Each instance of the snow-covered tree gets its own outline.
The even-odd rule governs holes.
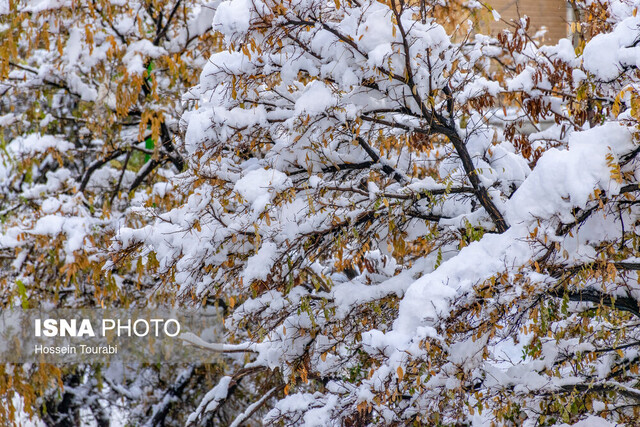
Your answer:
[[[94,258],[131,207],[133,201],[154,203],[160,208],[165,206],[166,184],[160,184],[184,166],[183,154],[176,148],[180,143],[177,122],[182,114],[181,94],[196,82],[206,58],[218,43],[215,35],[209,31],[214,11],[213,5],[198,1],[159,2],[155,1],[125,2],[109,1],[59,2],[43,1],[11,2],[1,10],[2,30],[0,69],[0,109],[4,144],[2,178],[3,260],[13,258],[10,268],[3,269],[2,285],[20,281],[29,289],[26,298],[64,298],[64,294],[96,281],[77,280],[77,275],[103,274]],[[100,279],[100,289],[87,290],[97,299],[109,301],[121,283],[110,275]],[[5,301],[17,297],[12,286],[3,286]],[[40,257],[43,251],[50,251],[50,257]]]
[[[219,39],[210,29],[216,3],[197,0],[137,1],[94,0],[74,1],[24,0],[0,2],[0,175],[0,298],[4,306],[49,307],[134,306],[147,303],[154,296],[149,291],[159,279],[150,272],[153,265],[119,264],[117,269],[103,270],[111,237],[121,225],[141,226],[146,222],[135,213],[136,206],[154,206],[161,211],[182,202],[181,192],[173,191],[166,181],[185,167],[177,123],[183,113],[182,94],[196,83],[206,59],[219,46]],[[14,392],[20,395],[24,413],[37,415],[50,425],[74,425],[83,416],[105,426],[120,407],[131,423],[180,422],[183,412],[177,402],[187,408],[197,407],[197,395],[211,386],[214,367],[191,366],[163,368],[113,364],[109,366],[54,367],[49,365],[31,366],[0,366],[0,425],[16,421]]]
[[[182,115],[186,172],[172,180],[173,188],[188,194],[188,200],[143,227],[122,227],[110,251],[149,258],[183,299],[217,299],[226,306],[229,349],[246,352],[188,419],[195,426],[224,408],[240,378],[251,378],[256,399],[239,413],[233,425],[240,425],[262,411],[262,422],[292,425],[459,425],[485,421],[505,425],[559,424],[594,417],[633,425],[640,420],[638,249],[638,105],[640,18],[635,0],[572,1],[578,21],[573,38],[544,46],[528,33],[526,18],[494,37],[475,34],[466,19],[484,10],[479,2],[336,0],[230,0],[218,4],[212,27],[223,37],[224,49],[210,57],[197,84],[184,98],[196,107]]]
[[[62,1],[0,1],[0,118],[3,165],[0,169],[0,295],[4,306],[138,305],[153,299],[188,304],[216,303],[226,312],[227,343],[197,344],[230,354],[226,366],[99,365],[65,366],[0,365],[0,421],[15,420],[17,402],[50,425],[70,425],[85,417],[106,426],[114,415],[133,425],[244,425],[254,423],[297,425],[550,425],[583,421],[583,425],[639,424],[640,330],[638,164],[640,0],[573,0],[573,37],[545,46],[543,34],[530,34],[526,17],[497,35],[479,35],[477,21],[501,17],[479,1],[393,0]]]

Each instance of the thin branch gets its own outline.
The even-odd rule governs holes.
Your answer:
[[[244,412],[238,415],[230,425],[230,427],[236,427],[241,425],[248,420],[273,396],[285,388],[285,384],[279,385],[281,386],[274,387],[267,392],[258,400],[252,404],[247,407]]]
[[[102,159],[99,159],[93,162],[87,169],[81,179],[81,183],[78,192],[84,192],[85,189],[92,175],[97,169],[101,167],[105,164],[114,159],[122,154],[121,150],[117,149]]]
[[[194,366],[191,366],[180,374],[174,384],[171,385],[160,402],[153,407],[153,414],[149,420],[145,423],[145,427],[152,427],[164,425],[164,421],[171,405],[183,392],[192,377],[193,377],[195,370]]]
[[[635,316],[640,318],[640,308],[637,300],[629,296],[625,297],[607,294],[599,290],[592,288],[587,288],[587,289],[572,291],[567,291],[560,289],[553,290],[549,295],[559,298],[563,298],[568,295],[569,300],[573,302],[589,302],[603,305],[607,307],[613,308],[631,313]]]
[[[129,188],[129,192],[134,191],[144,180],[156,167],[162,163],[162,162],[153,158],[146,163],[144,165],[138,173]]]
[[[220,353],[238,353],[257,352],[254,343],[236,344],[208,343],[191,332],[182,334],[178,337],[186,343],[209,351]]]
[[[175,4],[165,24],[161,30],[156,36],[153,42],[154,45],[158,45],[161,39],[165,36],[167,31],[176,12],[180,5],[182,0],[178,0]]]
[[[131,149],[127,153],[123,167],[119,177],[119,179],[110,199],[110,205],[112,205],[114,200],[118,193],[120,189],[125,172],[132,153]]]
[[[359,144],[365,151],[374,162],[382,164],[382,170],[388,175],[392,176],[392,178],[401,184],[406,184],[406,178],[385,162],[380,162],[380,157],[366,141],[361,137],[357,137],[356,139]]]

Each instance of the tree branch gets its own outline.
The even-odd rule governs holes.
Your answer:
[[[164,421],[171,405],[175,399],[181,395],[194,374],[195,370],[194,366],[191,366],[180,374],[174,384],[171,385],[160,402],[153,407],[153,414],[149,420],[145,423],[145,427],[153,427],[161,425],[164,425]]]
[[[640,318],[640,308],[637,300],[629,296],[625,297],[607,294],[599,290],[592,288],[585,288],[587,289],[572,291],[558,289],[551,291],[550,295],[554,297],[561,298],[568,296],[569,300],[573,302],[589,302],[602,305],[619,310],[628,312],[639,318]]]
[[[365,151],[374,162],[375,163],[382,163],[382,170],[388,175],[392,176],[392,178],[401,184],[406,184],[406,178],[385,162],[380,162],[380,156],[373,149],[363,138],[358,136],[356,139],[359,144]]]
[[[83,193],[93,173],[99,168],[110,161],[114,159],[122,154],[121,150],[117,149],[108,155],[103,159],[99,159],[93,162],[87,169],[82,177],[80,186],[78,191]]]

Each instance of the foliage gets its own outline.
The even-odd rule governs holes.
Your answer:
[[[152,293],[158,280],[150,265],[122,264],[116,269],[104,270],[108,247],[117,228],[127,224],[140,227],[147,221],[134,213],[139,205],[167,209],[182,201],[181,193],[173,191],[167,180],[185,168],[178,122],[184,110],[180,95],[196,83],[208,55],[219,46],[219,38],[210,30],[214,4],[193,0],[160,1],[148,0],[127,2],[104,0],[55,2],[41,0],[0,2],[0,136],[2,165],[0,169],[0,295],[3,307],[12,305],[26,308],[55,307],[125,306],[145,304],[154,298],[166,302],[168,293]],[[101,425],[107,425],[114,409],[123,404],[129,408],[130,421],[152,419],[173,385],[184,372],[194,397],[211,382],[217,367],[177,367],[163,371],[151,366],[115,366],[109,367],[5,366],[1,388],[0,424],[15,420],[17,403],[28,415],[36,415],[52,425],[67,425],[87,416]],[[180,408],[169,414],[165,403],[165,422],[180,420]],[[196,404],[195,397],[183,400],[186,407]]]
[[[571,1],[577,20],[572,38],[545,45],[529,34],[526,17],[494,36],[476,34],[473,19],[497,18],[476,1],[230,0],[214,4],[213,30],[203,30],[201,43],[221,42],[195,80],[177,73],[173,57],[147,46],[136,60],[139,45],[124,42],[113,71],[108,60],[75,75],[85,84],[110,74],[116,95],[121,84],[143,92],[122,110],[116,102],[98,148],[78,139],[83,133],[57,127],[59,134],[74,135],[36,145],[54,162],[62,158],[53,172],[22,162],[22,175],[7,168],[8,188],[25,181],[32,190],[43,174],[52,183],[57,170],[81,171],[79,185],[51,196],[7,192],[19,205],[7,219],[3,239],[22,221],[31,231],[15,238],[20,251],[26,246],[48,250],[46,260],[56,277],[33,280],[45,267],[30,269],[16,262],[6,269],[7,300],[21,301],[18,279],[24,283],[28,302],[40,283],[46,291],[70,274],[55,264],[78,265],[72,273],[84,276],[79,283],[97,283],[95,298],[100,302],[107,294],[136,301],[152,289],[188,304],[216,302],[226,311],[227,347],[247,354],[231,359],[215,385],[190,414],[175,415],[189,426],[233,421],[233,425],[259,421],[286,425],[557,425],[585,421],[638,424],[638,18],[636,0]],[[38,240],[39,211],[64,208],[53,202],[77,199],[79,225],[98,231],[91,246],[51,246],[51,238]],[[110,182],[135,191],[149,163],[157,169],[157,183],[111,200],[96,188]],[[73,110],[103,123],[97,108],[106,108],[83,90]],[[24,83],[14,83],[11,89],[29,126],[44,126],[30,116]],[[121,171],[82,186],[91,162],[71,165],[95,157],[102,169]],[[131,161],[146,139],[177,142],[157,144],[147,163]],[[21,131],[6,148],[13,160],[33,132]],[[57,61],[68,66],[68,54],[44,55],[38,69]],[[35,64],[20,64],[6,78],[24,79]],[[184,91],[184,112],[169,94]],[[73,146],[92,147],[83,153],[62,157]],[[164,41],[154,13],[146,21]],[[134,145],[124,139],[128,126],[136,127]],[[107,273],[94,282],[84,279],[101,270]],[[170,172],[170,164],[184,164],[179,175]],[[138,421],[144,402],[129,412]],[[170,54],[172,35],[161,46]]]

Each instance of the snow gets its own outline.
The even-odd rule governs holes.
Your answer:
[[[276,244],[272,242],[264,242],[256,254],[252,256],[247,260],[247,264],[242,274],[245,283],[248,284],[257,279],[261,280],[265,280],[278,256],[278,253]]]
[[[617,425],[597,416],[590,416],[582,420],[570,425],[565,423],[566,424],[561,424],[557,427],[570,427],[568,426],[575,427],[616,427]]]
[[[410,285],[401,301],[399,314],[397,319],[394,323],[394,330],[388,334],[390,338],[389,344],[398,348],[403,348],[402,341],[415,336],[415,329],[426,321],[427,325],[433,324],[440,318],[448,314],[451,300],[470,289],[474,285],[484,279],[488,279],[506,266],[521,265],[531,258],[532,252],[528,243],[518,239],[523,233],[522,228],[513,227],[502,235],[486,236],[479,242],[475,242],[461,250],[457,256],[445,262],[436,270],[432,273],[424,276]],[[474,265],[473,270],[465,267],[469,265]]]
[[[156,46],[150,41],[146,39],[144,39],[132,43],[128,45],[126,54],[124,55],[123,60],[129,74],[138,75],[143,73],[146,69],[144,66],[144,62],[146,58],[157,58],[168,54],[164,47]]]
[[[218,382],[218,384],[205,395],[200,404],[194,413],[190,414],[186,422],[186,426],[193,425],[197,422],[199,416],[215,410],[220,405],[223,400],[227,398],[229,386],[232,380],[231,376],[223,376]]]
[[[569,39],[560,39],[555,49],[554,49],[556,57],[569,64],[575,63],[576,57],[575,50],[572,43]]]
[[[140,33],[147,22],[129,13],[94,34],[97,41],[90,53],[82,26],[70,26],[61,54],[39,51],[29,57],[31,70],[10,71],[11,83],[28,90],[54,82],[66,88],[53,94],[47,111],[32,126],[41,133],[13,133],[13,128],[29,124],[19,107],[2,113],[0,123],[11,135],[0,171],[4,210],[0,246],[10,256],[10,273],[22,279],[44,240],[61,244],[65,265],[75,261],[79,251],[91,255],[123,294],[139,276],[142,297],[169,289],[184,301],[216,298],[230,303],[224,325],[229,342],[207,342],[204,337],[184,334],[184,343],[231,355],[216,386],[207,393],[186,423],[193,426],[218,410],[235,425],[253,422],[315,426],[341,425],[366,402],[379,423],[405,425],[417,414],[442,413],[442,424],[485,423],[504,407],[497,397],[509,395],[532,426],[538,422],[539,405],[569,388],[616,375],[615,365],[638,355],[632,345],[595,361],[583,356],[609,344],[605,338],[579,335],[583,322],[595,331],[625,330],[621,343],[637,342],[635,326],[616,314],[581,316],[593,303],[557,299],[559,284],[577,292],[587,289],[625,298],[640,295],[636,272],[616,268],[621,260],[636,260],[639,209],[635,199],[640,169],[636,160],[621,163],[637,147],[638,35],[640,19],[632,15],[636,2],[611,1],[607,19],[611,30],[588,41],[581,55],[568,38],[546,47],[534,44],[520,31],[495,36],[449,34],[436,18],[420,19],[419,6],[396,15],[387,3],[304,0],[282,4],[257,0],[220,0],[195,4],[157,45]],[[116,74],[140,77],[151,59],[181,53],[193,35],[223,35],[219,52],[189,44],[183,59],[199,82],[172,81],[160,67],[154,72],[163,97],[182,96],[183,103],[152,102],[143,106],[163,115],[187,167],[179,173],[160,166],[153,182],[128,195],[126,189],[151,163],[120,172],[125,152],[95,171],[83,192],[78,191],[88,164],[104,155],[113,141],[83,125],[69,138],[60,115],[73,117],[73,105],[100,100],[99,108],[117,108],[111,80],[96,82],[95,66],[105,63],[114,27],[130,41],[124,45],[114,36],[124,66]],[[265,372],[242,381],[248,401],[227,397],[244,368],[262,368]],[[576,415],[577,426],[606,425],[620,416],[612,412],[598,419],[595,409]],[[112,136],[127,146],[140,143],[136,124]],[[146,395],[138,382],[134,388],[108,386],[132,399]],[[110,248],[93,247],[96,237],[114,235]],[[52,0],[27,4],[40,12],[59,5]],[[585,111],[577,93],[599,98]],[[631,391],[638,378],[622,378],[618,386]],[[621,101],[619,117],[612,117],[609,106],[617,98]],[[584,266],[596,265],[597,277],[581,276]],[[157,411],[173,398],[165,393],[151,409]],[[483,414],[471,415],[471,404],[486,403]],[[565,273],[580,270],[575,281],[562,282]],[[264,403],[264,419],[249,418]],[[117,181],[123,191],[107,204]],[[608,405],[625,395],[601,397]],[[287,383],[287,396],[272,386]],[[578,214],[591,212],[574,227]],[[262,388],[262,378],[278,380]],[[504,216],[506,232],[495,217]],[[389,400],[388,390],[403,394]],[[490,59],[506,60],[507,69]],[[480,99],[492,102],[477,109]]]
[[[307,112],[312,114],[316,114],[324,111],[334,106],[336,102],[330,88],[325,84],[318,81],[314,81],[308,85],[296,101],[295,108],[296,114],[301,114]]]
[[[224,1],[218,5],[213,21],[213,28],[218,31],[226,35],[236,33],[243,34],[247,32],[250,26],[251,12],[253,8],[250,0],[237,0],[233,1]]]
[[[358,40],[358,44],[365,52],[371,52],[380,46],[386,47],[392,42],[396,41],[396,37],[394,37],[392,29],[389,24],[392,18],[392,14],[390,10],[379,3],[372,3],[370,11],[359,25],[355,39]]]
[[[627,152],[633,147],[632,136],[627,127],[617,123],[608,123],[603,126],[582,132],[573,133],[570,137],[568,150],[549,149],[539,161],[535,169],[507,203],[506,217],[510,224],[514,224],[524,221],[530,221],[536,218],[547,219],[558,214],[563,222],[573,221],[572,211],[574,207],[583,208],[595,190],[599,188],[609,194],[617,194],[619,186],[611,177],[611,169],[607,162],[607,155]]]
[[[53,149],[62,153],[66,152],[74,147],[70,142],[58,138],[51,135],[42,135],[33,133],[23,137],[17,138],[9,144],[9,149],[17,155],[33,155],[37,153],[42,153]]]
[[[35,13],[42,12],[47,10],[56,9],[66,5],[68,5],[68,1],[62,0],[35,0],[30,2],[29,6],[25,7],[23,10],[27,12]]]
[[[132,17],[128,16],[124,16],[114,22],[113,23],[114,27],[118,32],[124,36],[130,35],[134,33],[136,29],[134,25],[135,21]]]
[[[287,175],[277,170],[260,168],[249,172],[236,182],[234,189],[237,193],[241,195],[245,200],[251,204],[253,210],[257,212],[264,210],[267,205],[273,198],[276,192],[284,190],[288,181]]]
[[[291,6],[291,16],[312,20],[329,17],[326,25],[310,25],[296,33],[296,42],[281,37],[278,49],[251,50],[251,57],[238,51],[237,45],[251,37],[259,44],[265,33],[251,29],[260,20],[262,3],[251,6],[244,0],[222,2],[214,19],[214,28],[223,33],[228,50],[212,55],[189,99],[199,101],[199,110],[185,114],[187,151],[198,158],[197,168],[219,178],[234,197],[229,201],[211,202],[220,221],[209,221],[210,231],[196,234],[199,242],[222,241],[235,233],[238,243],[224,246],[224,255],[208,256],[186,244],[178,243],[184,257],[218,265],[231,253],[243,256],[233,272],[238,281],[220,286],[234,293],[255,281],[270,279],[258,295],[250,295],[229,317],[228,327],[236,333],[254,322],[271,325],[251,366],[279,367],[288,378],[292,361],[304,354],[307,346],[324,353],[325,360],[309,349],[313,371],[340,378],[340,364],[357,357],[348,346],[362,349],[377,366],[355,386],[339,380],[323,393],[295,393],[278,400],[263,422],[289,418],[305,425],[328,425],[355,400],[375,403],[374,397],[399,382],[398,368],[435,362],[422,345],[427,338],[446,346],[446,359],[426,385],[425,395],[436,401],[440,388],[455,390],[464,384],[455,374],[458,367],[470,375],[488,375],[491,391],[511,387],[516,394],[550,390],[578,379],[552,380],[541,369],[550,368],[563,351],[591,349],[586,343],[545,341],[539,360],[520,359],[530,337],[513,331],[511,337],[468,337],[452,344],[444,327],[454,312],[476,298],[474,289],[504,274],[513,282],[521,274],[538,287],[550,286],[551,278],[530,269],[545,247],[531,234],[540,227],[537,239],[555,239],[568,254],[564,261],[579,263],[597,256],[593,245],[616,235],[604,215],[595,215],[585,224],[594,230],[560,238],[554,235],[557,225],[575,221],[575,211],[593,205],[595,189],[612,197],[619,193],[621,185],[612,175],[614,165],[634,147],[633,132],[625,122],[572,126],[565,101],[548,94],[553,90],[576,90],[571,85],[608,75],[588,46],[580,57],[568,38],[541,48],[524,41],[523,51],[513,53],[513,62],[523,70],[502,80],[476,75],[474,67],[485,67],[487,57],[505,54],[492,36],[473,36],[463,57],[438,23],[413,21],[415,15],[405,14],[398,19],[410,30],[409,41],[414,89],[388,75],[386,69],[403,77],[408,72],[393,11],[380,2],[334,8],[331,3],[322,3],[323,15],[308,15],[318,4],[310,0]],[[447,84],[459,106],[483,96],[496,99],[506,92],[522,97],[524,106],[533,97],[558,116],[537,116],[545,124],[532,133],[518,123],[516,131],[528,136],[532,148],[544,153],[535,163],[523,156],[518,141],[508,140],[503,123],[514,124],[528,116],[515,105],[508,113],[469,111],[452,116],[481,182],[510,228],[499,235],[490,217],[474,198],[467,176],[449,142],[442,140],[431,150],[397,151],[383,146],[385,138],[406,135],[405,128],[428,129],[431,124],[418,118],[422,111],[414,96],[437,98],[432,107],[448,117],[445,98],[437,96]],[[386,247],[392,223],[379,220],[382,214],[401,217],[409,208],[444,218],[431,224],[416,220],[405,222],[402,236],[408,243],[426,235],[440,248],[407,264]],[[376,234],[362,255],[368,266],[359,265],[354,278],[336,269],[336,252],[312,260],[314,245],[346,241],[341,250],[353,257],[363,242],[351,236],[365,228],[354,224],[371,212]],[[332,325],[357,319],[361,310],[386,300],[398,302],[398,313],[363,328],[359,339],[331,331]],[[631,64],[634,54],[625,31],[614,29],[615,36],[602,43],[615,52],[614,65]],[[379,163],[361,173],[350,167],[372,160],[353,140],[353,124],[373,148],[384,153]],[[302,284],[290,286],[288,265],[275,265],[285,254],[297,270],[310,270],[327,283],[319,285],[305,277]],[[515,284],[513,291],[489,296],[487,304],[504,304],[523,297],[523,288]],[[458,244],[460,231],[470,227],[485,231],[477,240]],[[402,423],[397,414],[380,404],[376,412],[384,421]],[[564,83],[551,76],[558,63],[569,69]],[[382,166],[394,168],[406,181],[382,175]],[[407,405],[426,411],[430,403],[417,397]],[[402,127],[375,125],[361,117],[367,115]],[[247,140],[267,143],[246,154]],[[236,233],[240,230],[256,233],[260,239],[244,239]],[[172,217],[198,214],[195,204]],[[198,153],[214,149],[220,158],[198,157]],[[412,166],[429,170],[419,177],[412,176]],[[335,32],[343,33],[353,44],[337,39]],[[493,115],[501,117],[499,127],[487,119]],[[286,17],[277,17],[275,25],[286,26]],[[419,197],[420,201],[410,205],[400,201]],[[247,86],[240,94],[236,82],[240,80]],[[314,341],[302,330],[314,329]],[[347,342],[341,348],[335,334]],[[216,194],[214,186],[204,190]]]
[[[634,45],[637,35],[637,28],[640,21],[640,17],[628,17],[615,27],[614,31],[610,33],[598,34],[585,46],[583,54],[583,61],[584,69],[594,75],[600,80],[607,81],[615,79],[623,70],[627,65],[637,66],[638,54],[640,51],[640,47]]]
[[[73,67],[77,63],[80,57],[82,50],[82,33],[79,28],[71,28],[69,32],[69,37],[65,49],[64,55],[68,65]]]
[[[487,94],[494,96],[503,91],[502,90],[498,82],[490,81],[484,78],[478,78],[472,83],[466,86],[460,94],[456,94],[456,98],[457,98],[459,102],[466,102],[470,99],[478,97]]]
[[[534,86],[533,78],[532,78],[535,71],[532,67],[528,66],[525,70],[520,73],[516,78],[510,80],[508,84],[508,91],[521,91],[528,92],[532,90]]]
[[[592,73],[602,77],[606,80],[614,79],[621,71],[620,64],[618,60],[619,56],[618,46],[610,46],[614,43],[617,44],[617,40],[609,34],[601,34],[594,37],[585,49],[583,54],[584,68]]]
[[[0,116],[0,126],[8,126],[12,124],[17,120],[16,116],[12,113],[8,113]]]

